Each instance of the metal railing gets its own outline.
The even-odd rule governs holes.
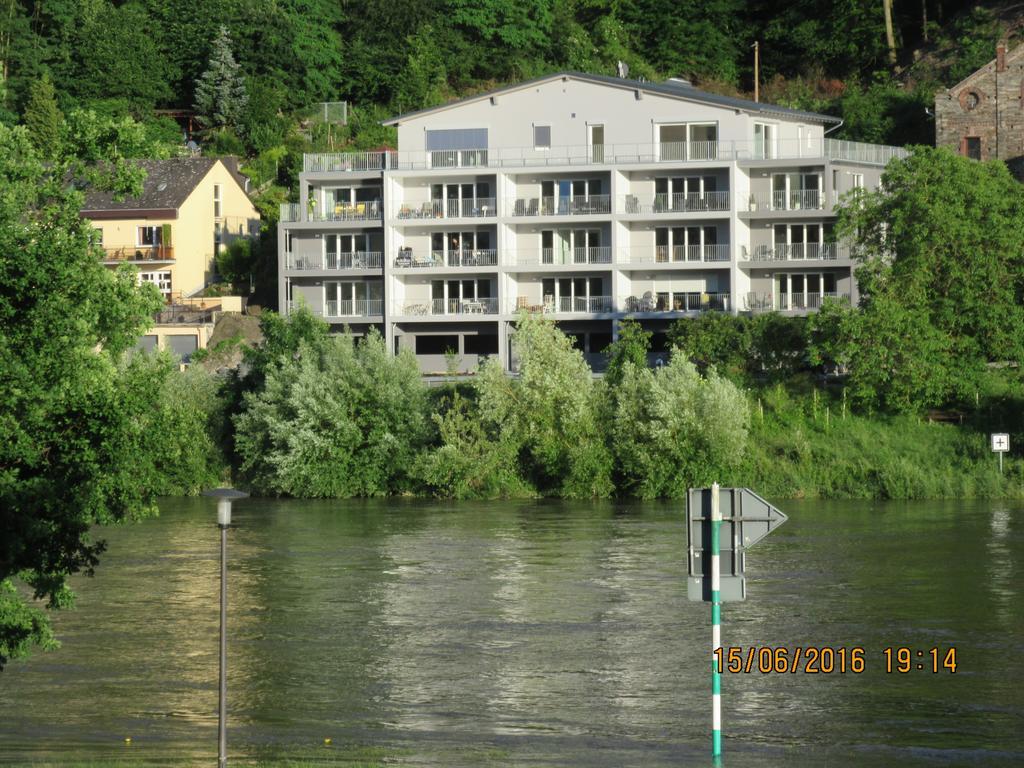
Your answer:
[[[476,218],[487,217],[494,217],[497,213],[495,198],[467,198],[465,199],[433,200],[420,203],[403,203],[399,205],[395,216],[400,219]]]
[[[295,271],[314,270],[381,269],[383,264],[382,252],[377,251],[358,251],[354,252],[328,252],[324,254],[315,254],[303,255],[290,253],[286,254],[286,269]]]
[[[765,245],[755,246],[749,253],[745,246],[741,247],[740,260],[752,262],[799,261],[814,260],[836,260],[849,257],[849,245],[834,243],[803,243],[801,244],[789,244]]]
[[[611,296],[557,296],[548,295],[543,297],[542,311],[546,313],[589,313],[593,314],[614,312],[614,304]],[[514,312],[525,307],[518,300],[515,305],[510,311]]]
[[[619,199],[621,211],[627,214],[651,214],[720,211],[728,211],[730,204],[730,193],[726,190],[700,193],[659,194],[643,197],[633,194],[627,195]]]
[[[688,263],[711,262],[728,262],[731,257],[731,246],[727,244],[696,244],[694,245],[657,245],[652,248],[636,248],[627,250],[625,254],[627,263]]]
[[[403,316],[409,316],[432,315],[436,316],[455,315],[488,315],[497,314],[498,308],[498,300],[494,298],[460,299],[456,298],[443,299],[443,298],[426,300],[419,302],[412,301],[404,303],[395,307],[395,314]]]
[[[301,206],[297,203],[280,203],[279,221],[284,222],[297,222],[301,220],[300,211]]]
[[[824,208],[827,196],[819,190],[811,190],[793,190],[789,192],[782,190],[773,190],[770,194],[750,195],[748,208],[751,212],[775,210],[819,210]]]
[[[563,249],[543,248],[538,252],[523,251],[517,254],[516,264],[521,265],[541,264],[545,265],[574,264],[612,264],[612,249],[607,246],[596,246],[594,247],[572,248]]]
[[[797,294],[778,294],[775,308],[781,311],[819,309],[825,300],[830,299],[849,302],[851,294],[834,292],[808,292]]]
[[[497,266],[498,261],[496,249],[469,249],[445,251],[441,250],[431,251],[424,253],[415,251],[409,248],[404,248],[400,250],[393,263],[396,268],[458,267],[472,268]]]
[[[357,317],[380,316],[383,312],[383,301],[379,299],[371,300],[327,300],[325,308],[324,316],[329,318],[338,317]]]
[[[512,147],[434,151],[396,151],[319,154],[304,155],[304,172],[354,172],[443,168],[528,167],[623,164],[701,163],[740,160],[804,159],[820,161],[829,160],[884,166],[892,159],[905,157],[908,153],[901,147],[838,140],[806,137],[801,139],[669,142],[555,146],[546,148]]]
[[[609,195],[599,195],[595,194],[584,197],[545,197],[523,198],[516,199],[512,204],[509,211],[509,215],[516,216],[542,216],[557,215],[561,216],[607,214],[611,212],[611,200]]]
[[[310,207],[309,221],[341,222],[348,221],[358,221],[381,220],[383,208],[380,199],[350,204],[335,204],[332,209],[322,210],[315,204]]]
[[[120,247],[103,247],[104,260],[109,262],[132,261],[148,262],[165,261],[175,261],[173,245],[156,245],[126,246]]]
[[[214,322],[215,309],[196,309],[186,306],[172,306],[154,313],[154,322],[161,325],[176,324],[202,324]]]
[[[730,311],[730,292],[647,292],[642,297],[631,296],[626,299],[625,306],[625,311],[638,313],[649,312],[691,312],[714,311]]]

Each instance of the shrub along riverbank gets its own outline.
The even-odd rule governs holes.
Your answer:
[[[422,379],[411,355],[390,356],[380,336],[330,335],[322,322],[303,311],[286,319],[270,314],[263,319],[264,344],[247,352],[247,374],[224,377],[194,367],[166,384],[173,401],[153,421],[165,425],[176,459],[166,462],[164,493],[194,493],[220,475],[259,494],[310,497],[420,495],[453,498],[543,497],[596,498],[613,497],[680,498],[688,487],[712,483],[749,486],[771,497],[870,498],[906,499],[1024,497],[1024,464],[1009,456],[1002,476],[988,446],[988,428],[1014,431],[1019,387],[1015,372],[992,373],[990,391],[976,394],[977,409],[962,424],[930,423],[917,416],[852,413],[842,388],[821,388],[810,375],[785,372],[785,383],[757,384],[736,375],[729,378],[708,367],[701,371],[678,349],[666,365],[653,369],[646,365],[649,336],[629,322],[609,352],[608,373],[596,380],[570,339],[543,317],[521,316],[514,342],[520,374],[509,378],[496,362],[486,364],[473,379],[430,389]]]

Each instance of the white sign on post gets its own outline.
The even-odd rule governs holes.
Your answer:
[[[1009,451],[1009,435],[1005,433],[993,433],[991,436],[991,441],[992,451],[1001,453]]]

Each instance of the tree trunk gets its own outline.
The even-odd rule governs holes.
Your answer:
[[[928,33],[927,1],[928,0],[922,0],[922,38],[925,43],[929,42]]]
[[[896,46],[892,18],[892,4],[893,0],[883,0],[883,4],[888,52],[889,65],[895,68],[897,62]]]

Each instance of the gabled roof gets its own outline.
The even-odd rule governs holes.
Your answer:
[[[219,160],[218,158],[202,157],[183,157],[160,160],[137,160],[137,164],[147,172],[141,195],[116,201],[111,192],[91,188],[85,189],[85,201],[82,208],[83,214],[106,211],[177,210],[187,199],[193,191]]]
[[[842,120],[832,116],[706,92],[679,81],[656,83],[579,72],[565,71],[528,80],[431,108],[410,112],[384,121],[383,125],[395,125],[406,120],[445,110],[465,104],[556,80],[569,79],[630,90],[637,90],[687,101],[712,105],[759,114],[794,118],[814,122],[840,124]]]
[[[994,73],[996,68],[997,58],[993,58],[983,66],[979,68],[954,85],[947,89],[940,90],[938,93],[952,94],[960,90],[982,75],[988,73]],[[1019,45],[1011,50],[1007,50],[1005,56],[1006,63],[1016,59],[1024,52],[1024,45]]]

